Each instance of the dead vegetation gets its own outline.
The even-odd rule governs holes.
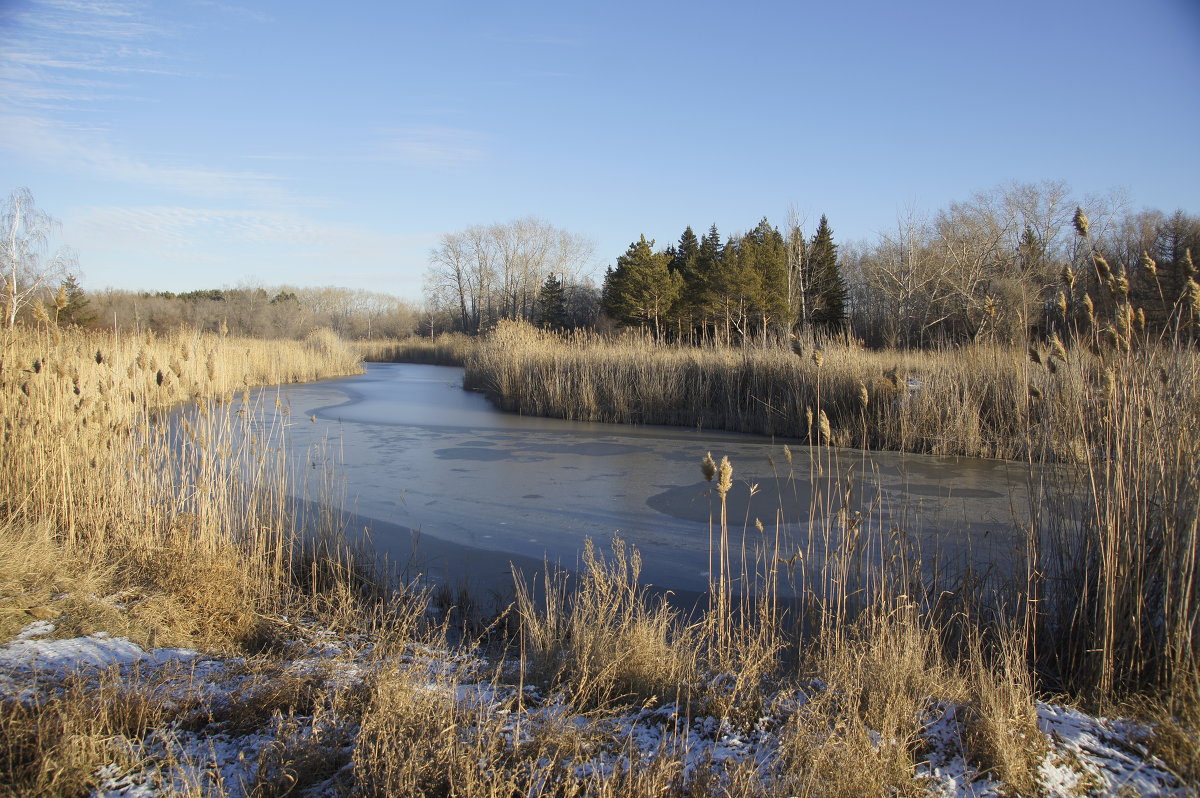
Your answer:
[[[740,396],[747,384],[763,386],[756,403],[813,412],[817,460],[829,441],[878,441],[890,424],[928,442],[943,417],[975,423],[982,408],[951,396],[991,396],[1024,414],[995,423],[1024,431],[1017,446],[1078,464],[1083,490],[1047,483],[1045,500],[1063,502],[1071,524],[1037,531],[1022,600],[986,615],[944,597],[966,585],[927,581],[903,553],[864,570],[860,547],[817,558],[770,547],[747,566],[729,556],[729,538],[740,531],[724,511],[735,464],[708,458],[702,469],[713,481],[713,567],[709,606],[688,614],[638,586],[639,553],[617,541],[607,554],[589,546],[575,584],[550,573],[538,587],[521,581],[516,606],[490,629],[512,630],[504,644],[485,650],[428,612],[428,597],[400,592],[389,599],[360,577],[372,567],[329,537],[299,533],[279,443],[292,420],[286,408],[253,401],[244,391],[253,385],[353,372],[357,363],[330,337],[291,346],[187,334],[116,339],[42,329],[6,338],[0,388],[5,443],[0,468],[0,613],[6,640],[36,620],[54,621],[56,637],[109,631],[149,648],[186,645],[233,656],[208,677],[184,663],[140,675],[135,665],[40,677],[0,702],[0,791],[34,795],[87,794],[105,779],[142,778],[171,794],[537,795],[916,795],[928,793],[935,726],[950,723],[967,766],[1019,796],[1037,793],[1048,740],[1038,727],[1037,699],[1045,679],[1098,707],[1145,696],[1149,746],[1196,785],[1196,462],[1195,353],[1150,350],[1103,359],[1071,353],[1053,371],[1011,353],[983,349],[952,368],[1014,369],[1005,379],[921,398],[950,379],[940,365],[853,352],[762,353],[771,370],[755,373],[754,354],[664,352],[665,373],[627,390],[629,419],[642,420],[680,374],[707,398]],[[537,394],[554,373],[564,397],[614,390],[647,355],[537,338],[545,353],[487,378]],[[195,752],[220,739],[259,741],[235,785]],[[850,519],[832,501],[809,512],[845,542]],[[504,330],[477,351],[477,365],[528,333]],[[937,438],[946,451],[987,436],[962,425]],[[938,405],[938,416],[889,417],[895,407]],[[778,588],[785,575],[807,591],[798,602],[782,601]],[[1074,413],[1031,407],[1030,385]],[[612,370],[565,388],[568,373],[586,367]],[[751,407],[740,397],[724,413]]]

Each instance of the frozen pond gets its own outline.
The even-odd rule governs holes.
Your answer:
[[[778,544],[781,555],[819,545],[826,519],[840,507],[862,514],[861,528],[867,538],[887,538],[902,529],[927,564],[954,559],[981,568],[1008,567],[1019,561],[1029,512],[1028,467],[1006,462],[827,449],[820,453],[797,443],[747,435],[662,427],[632,427],[517,416],[497,411],[484,396],[462,390],[462,369],[408,364],[368,364],[366,375],[266,390],[290,408],[289,445],[312,475],[334,467],[345,508],[358,516],[354,528],[370,527],[373,545],[392,559],[437,577],[491,586],[506,582],[510,560],[526,567],[546,559],[573,568],[588,536],[602,548],[617,534],[642,551],[644,581],[672,590],[702,591],[708,583],[710,526],[719,506],[699,468],[705,452],[730,456],[736,484],[729,494],[729,526],[734,542]],[[785,460],[784,444],[791,446],[792,464]]]

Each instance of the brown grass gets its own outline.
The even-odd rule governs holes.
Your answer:
[[[136,742],[162,726],[272,732],[276,741],[258,754],[254,793],[283,795],[332,779],[340,790],[366,795],[836,795],[923,794],[924,727],[936,705],[959,705],[965,758],[1019,794],[1034,794],[1044,742],[1033,721],[1039,675],[1099,703],[1153,688],[1160,720],[1150,744],[1196,783],[1196,563],[1196,353],[1172,348],[1041,356],[999,349],[904,355],[826,346],[820,359],[776,351],[650,349],[639,343],[554,338],[519,327],[502,327],[471,356],[468,378],[520,411],[711,427],[743,424],[818,442],[799,456],[827,464],[833,442],[940,452],[1004,454],[1059,463],[1045,478],[1046,511],[1035,514],[1028,580],[1010,606],[953,616],[941,596],[966,586],[927,580],[898,537],[841,511],[837,469],[812,468],[814,501],[803,521],[819,532],[796,559],[768,544],[735,562],[724,498],[734,478],[714,462],[713,573],[709,605],[689,617],[638,587],[638,552],[617,543],[608,557],[588,546],[575,584],[550,574],[539,590],[519,584],[514,638],[487,673],[447,667],[448,660],[478,652],[449,645],[444,628],[425,628],[423,596],[400,596],[388,606],[367,590],[370,567],[330,536],[299,535],[283,455],[288,409],[247,400],[249,386],[353,372],[358,362],[327,335],[294,346],[197,335],[123,338],[23,329],[5,339],[0,381],[4,457],[0,464],[0,629],[10,634],[36,618],[57,618],[62,636],[109,630],[148,645],[185,644],[249,655],[234,700],[221,708],[163,699],[153,684],[114,671],[38,685],[37,700],[0,702],[0,792],[80,795],[95,786],[97,766],[114,762],[131,771],[146,766]],[[780,719],[781,759],[765,766],[778,781],[765,783],[753,764],[690,763],[683,748],[691,718],[710,714],[746,734],[765,716]],[[305,638],[297,616],[370,639],[365,681],[341,689],[327,670],[290,671],[288,641]],[[668,707],[680,717],[655,753],[637,750],[610,725],[617,711]],[[778,598],[784,578],[803,590],[794,604]],[[610,762],[608,769],[578,769],[587,760]],[[806,696],[789,709],[782,696]]]
[[[375,340],[357,341],[351,344],[363,360],[370,362],[401,362],[437,365],[464,366],[474,349],[477,339],[460,333],[445,333],[433,338],[414,336],[398,340]]]

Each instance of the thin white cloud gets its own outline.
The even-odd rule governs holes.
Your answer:
[[[433,126],[407,126],[382,132],[382,156],[393,158],[412,165],[423,167],[455,167],[483,160],[485,155],[483,135],[474,131],[457,128]]]
[[[265,173],[214,169],[189,165],[155,164],[117,151],[108,144],[102,130],[66,127],[46,118],[30,115],[5,114],[0,111],[0,148],[66,171],[80,171],[130,184],[179,191],[191,196],[213,198],[221,197],[265,205],[310,206],[325,204],[300,197],[284,189],[276,177]]]

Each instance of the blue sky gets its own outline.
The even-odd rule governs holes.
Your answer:
[[[764,215],[780,225],[792,206],[810,222],[827,213],[838,240],[870,239],[908,209],[930,212],[1005,181],[1065,180],[1079,197],[1121,189],[1132,206],[1200,212],[1200,4],[1193,0],[1122,2],[663,2],[245,2],[210,0],[0,0],[0,192],[27,185],[42,208],[63,222],[60,240],[77,251],[85,286],[175,290],[254,284],[345,285],[419,298],[429,250],[442,232],[532,215],[595,240],[598,273],[642,233],[666,245],[690,223],[700,232],[714,221],[725,234],[748,230]]]

